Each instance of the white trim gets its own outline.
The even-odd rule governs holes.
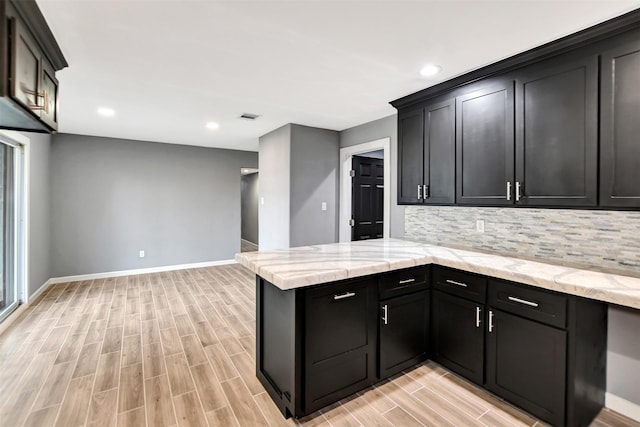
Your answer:
[[[635,420],[640,422],[640,405],[636,403],[632,402],[613,394],[609,392],[605,392],[605,406],[610,409]]]
[[[30,305],[34,302],[43,294],[54,284],[52,280],[53,279],[49,279],[31,295],[28,296],[29,302],[25,305]]]
[[[236,264],[235,260],[232,259],[228,260],[224,260],[186,264],[154,267],[139,269],[107,272],[70,276],[52,278],[48,280],[53,284],[97,279],[135,275],[153,273],[196,268],[200,268],[233,264]]]
[[[349,174],[351,167],[352,156],[381,149],[384,149],[384,214],[383,237],[390,238],[391,206],[391,162],[390,137],[384,138],[352,146],[346,147],[340,149],[340,189],[339,242],[347,242],[351,241],[351,228],[348,224],[351,214],[351,178]]]
[[[27,309],[28,305],[26,304],[22,304],[8,315],[0,324],[0,336],[19,318],[21,313],[22,313]]]

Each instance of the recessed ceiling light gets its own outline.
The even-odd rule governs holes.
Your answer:
[[[215,122],[208,122],[206,125],[207,128],[213,130],[217,129],[219,128],[219,124]]]
[[[439,73],[442,69],[440,66],[432,64],[427,64],[429,65],[425,65],[420,71],[420,75],[427,77],[435,75]]]
[[[113,109],[104,107],[101,107],[97,109],[98,114],[99,114],[106,117],[111,117],[115,115],[115,111]]]

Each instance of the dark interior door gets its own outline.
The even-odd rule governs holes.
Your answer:
[[[352,241],[361,240],[374,239],[383,237],[383,224],[384,216],[383,212],[384,188],[384,180],[383,159],[370,158],[359,156],[353,156],[352,167],[354,171],[352,181],[352,217],[353,221],[352,234]]]

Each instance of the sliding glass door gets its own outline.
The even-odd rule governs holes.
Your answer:
[[[0,288],[0,322],[16,308],[19,302],[17,274],[16,276],[18,253],[18,247],[17,243],[19,210],[18,210],[20,198],[18,168],[20,161],[20,151],[18,146],[11,145],[6,141],[0,139],[0,277],[2,281]]]

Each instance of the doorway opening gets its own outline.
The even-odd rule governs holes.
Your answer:
[[[340,212],[339,237],[340,242],[382,237],[387,239],[390,235],[390,209],[391,205],[390,186],[390,137],[377,140],[340,149],[340,191],[341,195]],[[359,195],[364,198],[357,200],[358,194],[354,194],[353,178],[354,157],[358,163],[362,158],[366,164],[363,169],[371,183],[358,182],[364,191]],[[366,210],[367,218],[362,217],[366,229],[354,230],[358,218],[354,218],[353,215]],[[381,171],[376,165],[374,173],[371,168],[376,157],[382,164]],[[370,178],[381,173],[382,177]],[[381,223],[381,233],[377,231]],[[381,198],[382,203],[378,204]]]
[[[259,243],[258,238],[258,175],[258,169],[252,168],[241,168],[241,240],[240,244],[241,252],[246,252],[257,251]]]

